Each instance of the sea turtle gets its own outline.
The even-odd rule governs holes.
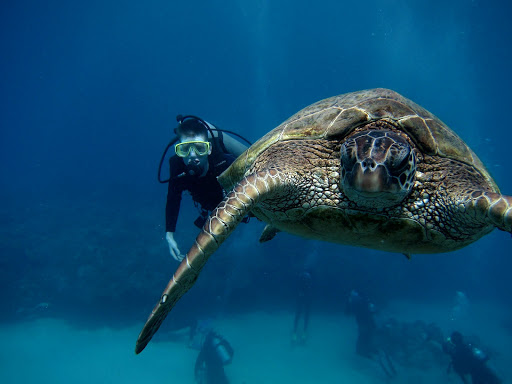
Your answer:
[[[464,247],[496,228],[512,232],[512,197],[501,195],[493,179],[472,150],[450,129],[436,117],[418,105],[393,91],[385,89],[374,89],[350,93],[322,100],[300,111],[264,136],[243,153],[219,178],[220,183],[230,192],[212,213],[183,261],[169,282],[138,338],[136,354],[143,350],[177,300],[193,285],[206,261],[249,212],[267,223],[261,241],[269,240],[280,230],[308,238],[407,254],[448,252]]]

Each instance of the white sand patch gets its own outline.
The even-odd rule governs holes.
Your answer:
[[[4,346],[0,353],[1,366],[0,383],[50,383],[54,384],[65,383],[140,383],[167,382],[174,378],[181,383],[193,383],[193,364],[196,352],[178,344],[166,343],[155,343],[141,355],[135,356],[134,345],[139,328],[116,330],[107,329],[95,330],[75,330],[59,320],[44,319],[38,321],[0,329],[0,335]]]

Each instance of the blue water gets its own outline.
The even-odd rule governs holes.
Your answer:
[[[5,341],[0,356],[0,382],[77,382],[86,370],[96,381],[122,383],[172,379],[168,370],[156,371],[170,361],[185,359],[184,368],[172,377],[183,383],[192,382],[195,354],[181,341],[158,340],[137,358],[132,353],[137,334],[177,264],[169,255],[164,236],[165,187],[156,182],[157,164],[174,128],[176,114],[194,114],[254,141],[302,108],[322,98],[373,87],[389,87],[425,107],[453,128],[483,160],[504,194],[512,194],[509,162],[511,135],[509,124],[512,54],[512,30],[509,23],[510,5],[497,1],[362,1],[352,4],[339,1],[192,1],[116,2],[107,0],[82,2],[54,1],[7,1],[0,4],[0,199],[0,289],[0,331]],[[491,359],[505,379],[510,379],[508,342],[512,339],[511,235],[496,231],[463,250],[447,254],[414,256],[410,261],[399,255],[303,240],[283,233],[262,246],[257,241],[263,225],[255,220],[239,229],[210,260],[194,288],[179,303],[163,327],[162,334],[193,317],[214,317],[239,352],[227,371],[233,382],[285,382],[311,382],[303,363],[292,364],[296,351],[280,350],[279,358],[290,362],[275,381],[260,375],[270,369],[273,360],[254,364],[269,345],[251,345],[245,340],[263,329],[273,342],[282,337],[288,342],[294,307],[296,277],[305,262],[314,270],[315,313],[326,327],[339,319],[338,335],[347,334],[346,355],[330,345],[319,324],[303,357],[306,366],[310,356],[328,356],[333,365],[325,364],[323,382],[337,382],[355,366],[359,376],[351,382],[385,382],[354,355],[354,321],[342,312],[342,302],[354,287],[373,299],[384,314],[411,320],[437,320],[446,334],[457,328],[477,337],[495,353]],[[188,248],[197,232],[192,222],[198,214],[189,199],[184,199],[177,233],[182,250]],[[449,319],[456,291],[463,291],[470,301],[467,315],[453,324]],[[80,363],[64,369],[58,357],[66,351],[77,351]],[[259,314],[275,313],[275,322],[283,321],[283,334],[272,334],[272,320]],[[436,380],[458,381],[442,367]],[[259,329],[247,329],[233,319],[240,318]],[[103,352],[116,361],[106,364]]]

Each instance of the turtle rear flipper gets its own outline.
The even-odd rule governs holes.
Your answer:
[[[272,240],[275,236],[280,230],[271,225],[272,224],[267,224],[264,229],[260,237],[259,242],[262,243]]]
[[[245,176],[217,207],[210,216],[184,259],[172,277],[145,324],[138,338],[135,350],[137,354],[143,350],[157,331],[165,318],[176,303],[194,284],[201,270],[210,256],[214,253],[221,244],[232,232],[255,203],[265,199],[281,182],[280,174],[275,168]]]
[[[466,204],[466,208],[476,213],[477,217],[482,217],[484,221],[489,222],[501,230],[508,232],[512,232],[512,197],[492,192],[485,192],[477,191],[472,194],[470,199]]]

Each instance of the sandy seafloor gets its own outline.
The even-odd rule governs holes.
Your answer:
[[[33,321],[2,327],[0,331],[2,346],[0,353],[0,383],[194,383],[193,368],[198,351],[188,347],[185,331],[165,340],[152,343],[139,355],[134,354],[135,341],[141,325],[121,329],[101,328],[91,329],[77,328],[58,319],[41,318]],[[357,330],[354,318],[343,315],[312,313],[308,340],[305,346],[292,346],[290,340],[293,312],[250,313],[214,319],[215,329],[227,338],[235,349],[235,356],[231,365],[226,366],[226,372],[232,384],[290,383],[460,383],[460,379],[453,374],[447,375],[445,366],[426,369],[408,368],[396,364],[398,376],[388,380],[376,362],[359,357],[354,353]],[[493,351],[491,362],[506,383],[512,375],[512,333],[504,328],[503,308],[486,303],[474,303],[462,323],[454,324],[449,318],[449,307],[435,303],[431,305],[411,302],[393,302],[381,313],[381,317],[394,316],[403,321],[415,320],[434,321],[447,333],[456,328],[463,332],[477,334]]]

